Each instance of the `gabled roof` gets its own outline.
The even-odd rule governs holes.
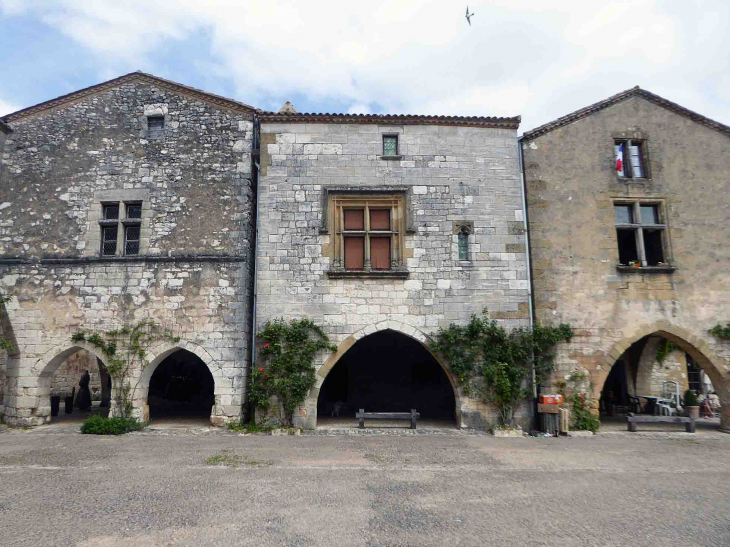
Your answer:
[[[651,102],[703,125],[730,136],[730,127],[715,121],[652,93],[637,86],[569,114],[524,133],[522,139],[528,141],[551,131],[587,117],[594,113],[636,96],[641,97]]]
[[[171,91],[197,99],[215,106],[239,112],[253,113],[255,108],[240,102],[168,80],[138,71],[92,86],[56,98],[15,112],[0,119],[0,123],[7,123],[21,120],[28,117],[44,113],[49,110],[57,108],[115,88],[127,83],[138,82],[148,83]]]
[[[341,124],[377,124],[389,123],[403,125],[440,125],[486,127],[495,128],[518,129],[521,120],[521,116],[509,117],[473,117],[451,116],[405,115],[373,114],[317,113],[303,113],[259,111],[258,115],[261,122],[278,123],[318,123]]]

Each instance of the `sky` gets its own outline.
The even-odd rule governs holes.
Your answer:
[[[299,112],[331,112],[495,116],[522,116],[521,133],[636,85],[730,126],[730,1],[616,0],[599,2],[591,0],[470,0],[471,27],[465,19],[466,1],[297,0],[0,0],[0,116],[136,70],[140,70],[268,110],[276,110],[289,99]]]

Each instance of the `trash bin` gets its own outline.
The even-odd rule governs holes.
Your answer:
[[[51,416],[54,417],[58,416],[60,408],[60,399],[61,399],[60,395],[52,395],[50,399],[51,405]]]

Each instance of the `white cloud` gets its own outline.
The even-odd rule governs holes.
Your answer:
[[[23,108],[10,102],[5,101],[0,98],[0,117],[7,115]]]
[[[369,111],[368,105],[378,105],[392,113],[522,116],[525,130],[638,84],[725,123],[730,123],[726,76],[730,71],[730,40],[721,21],[730,20],[730,5],[720,0],[697,6],[651,0],[605,3],[570,0],[544,0],[518,3],[511,0],[472,1],[468,5],[476,14],[469,28],[461,5],[434,0],[371,1],[365,4],[338,1],[296,2],[289,0],[244,3],[239,0],[125,0],[79,0],[37,1],[0,0],[6,16],[23,12],[36,17],[99,55],[99,74],[118,74],[139,68],[175,80],[152,60],[163,45],[178,44],[205,31],[214,74],[231,80],[239,100],[265,108],[276,108],[297,93],[313,101],[351,105],[348,111]],[[172,49],[182,63],[190,52]]]

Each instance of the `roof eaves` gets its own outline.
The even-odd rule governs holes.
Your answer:
[[[0,131],[1,131],[6,134],[8,134],[12,132],[12,130],[1,118],[0,120]]]
[[[629,89],[552,121],[524,133],[521,139],[528,141],[535,138],[589,116],[599,111],[635,96],[640,96],[660,106],[691,119],[696,122],[726,134],[730,136],[730,127],[699,114],[650,92],[636,86]]]
[[[236,111],[255,112],[255,108],[243,103],[168,80],[139,71],[131,73],[58,97],[12,113],[4,117],[5,122],[12,122],[43,113],[49,110],[61,107],[88,97],[117,87],[125,83],[136,81],[141,81],[162,87],[175,92],[195,98],[216,106]]]
[[[522,117],[480,117],[450,116],[406,115],[374,114],[320,113],[282,113],[266,111],[257,111],[260,122],[279,123],[320,123],[343,124],[392,123],[403,125],[440,125],[484,127],[518,129]]]

